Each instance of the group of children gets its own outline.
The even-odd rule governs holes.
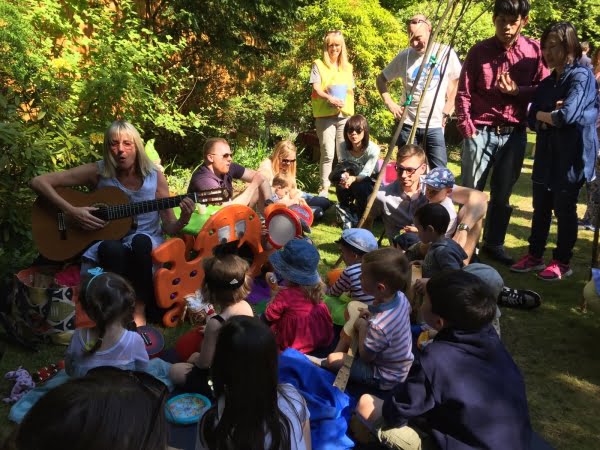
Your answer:
[[[356,340],[358,352],[349,372],[350,382],[360,385],[369,393],[360,398],[356,412],[386,440],[384,432],[422,435],[422,430],[437,443],[453,440],[475,447],[506,448],[500,438],[508,425],[516,427],[510,438],[514,448],[525,448],[530,430],[524,386],[521,375],[491,326],[496,313],[497,291],[493,292],[489,276],[476,276],[487,271],[495,272],[502,286],[501,277],[489,265],[482,272],[462,270],[465,253],[445,236],[452,218],[443,204],[442,194],[440,202],[424,205],[414,214],[419,251],[414,251],[415,243],[406,251],[392,247],[378,249],[376,239],[370,231],[362,229],[345,229],[338,242],[346,267],[336,281],[326,288],[318,272],[319,252],[310,241],[301,238],[292,240],[270,256],[270,263],[280,282],[259,322],[267,324],[277,349],[293,348],[307,355],[332,348],[334,339],[334,327],[331,315],[323,299],[325,293],[337,296],[346,292],[351,300],[345,307],[346,323],[339,333],[339,340],[333,351],[323,358],[311,357],[312,361],[329,371],[339,371],[352,340]],[[80,377],[99,365],[143,371],[148,361],[143,340],[138,334],[127,329],[132,317],[135,295],[128,282],[118,275],[97,270],[83,280],[80,296],[83,309],[97,325],[91,330],[77,330],[67,351],[66,368],[69,374]],[[216,376],[216,361],[222,359],[223,377],[232,363],[232,355],[220,354],[219,338],[230,322],[253,317],[253,309],[246,300],[251,288],[247,262],[235,254],[218,254],[203,261],[204,273],[203,296],[220,312],[207,320],[201,347],[184,362],[171,365],[170,380],[184,391],[192,391],[219,398],[219,390],[208,381]],[[287,422],[300,431],[307,417],[306,406],[293,407],[299,394],[288,389],[277,401],[287,414],[303,420]],[[411,328],[411,308],[413,317],[437,336],[421,351],[414,346]],[[412,267],[421,264],[423,277],[414,282],[416,292],[423,296],[422,306],[408,300]],[[488,395],[494,397],[493,415],[502,414],[503,420],[481,426],[480,418]],[[222,430],[218,420],[226,420],[223,411],[217,408],[210,420],[214,430]],[[407,426],[408,421],[418,416],[426,420],[425,430]]]

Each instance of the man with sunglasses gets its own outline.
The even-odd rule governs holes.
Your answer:
[[[209,138],[205,143],[203,149],[204,162],[200,168],[193,174],[187,192],[200,192],[206,190],[222,188],[227,189],[230,199],[233,195],[233,179],[241,180],[249,184],[243,192],[233,199],[229,203],[246,205],[253,207],[260,199],[265,204],[272,202],[272,191],[268,180],[258,172],[244,167],[233,162],[233,153],[227,141],[222,138]]]
[[[406,119],[397,143],[399,148],[407,142],[413,125],[417,123],[416,142],[425,148],[431,168],[447,166],[447,154],[444,136],[444,127],[454,108],[455,95],[461,68],[460,62],[454,50],[443,45],[436,64],[427,63],[417,81],[417,75],[425,55],[431,32],[431,23],[423,14],[417,14],[407,22],[410,47],[401,51],[377,77],[376,84],[386,106],[398,121],[401,118],[405,105],[408,109]],[[394,102],[388,90],[388,83],[400,77],[403,83],[402,106]],[[423,91],[428,74],[433,69],[433,76],[426,92]],[[432,57],[438,54],[439,44],[435,43],[431,53]],[[416,113],[418,103],[421,103],[421,109],[417,120]],[[412,98],[408,96],[416,83]]]
[[[425,152],[419,145],[408,144],[398,149],[396,167],[398,176],[397,181],[386,186],[382,186],[378,192],[370,214],[368,224],[372,223],[373,218],[381,217],[388,238],[391,243],[394,237],[407,227],[413,224],[414,214],[417,209],[428,202],[424,185],[421,178],[427,171],[427,162]],[[458,214],[457,220],[458,224],[453,238],[465,251],[470,258],[478,241],[487,202],[487,195],[482,192],[460,186],[454,185],[451,196],[453,202],[462,206]],[[364,228],[371,228],[367,224]]]
[[[459,130],[464,137],[461,162],[462,184],[483,191],[491,168],[490,198],[483,237],[484,245],[481,250],[493,259],[508,265],[514,264],[513,258],[505,252],[504,242],[512,211],[509,202],[513,187],[520,175],[526,148],[526,112],[535,88],[549,73],[542,61],[542,54],[539,43],[520,34],[523,27],[527,25],[530,6],[528,0],[496,0],[493,12],[493,20],[495,27],[495,36],[475,44],[469,51],[461,73],[456,100],[456,108]]]

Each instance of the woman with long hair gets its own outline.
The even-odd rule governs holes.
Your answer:
[[[348,61],[347,51],[343,35],[340,30],[328,31],[324,39],[323,58],[314,61],[311,71],[310,82],[313,88],[311,97],[313,114],[320,146],[320,171],[321,187],[318,195],[326,197],[330,186],[329,177],[333,165],[334,151],[339,157],[340,147],[343,141],[343,131],[347,118],[354,114],[354,101],[353,97],[354,81],[352,70],[352,66]]]
[[[217,341],[215,354],[211,370],[214,392],[217,402],[205,413],[200,422],[197,449],[224,450],[248,448],[274,450],[311,449],[309,415],[304,399],[292,385],[278,383],[278,351],[275,339],[269,328],[257,318],[236,316],[229,319],[221,329]]]
[[[510,268],[515,272],[539,271],[537,277],[548,281],[559,280],[572,274],[570,263],[577,237],[577,214],[576,209],[579,192],[585,181],[594,179],[595,165],[598,149],[598,137],[596,133],[596,123],[598,116],[598,86],[591,69],[579,65],[578,61],[582,53],[575,26],[568,22],[558,22],[545,30],[541,38],[542,55],[547,65],[553,72],[538,85],[528,114],[530,128],[535,130],[537,135],[532,177],[533,185],[533,214],[528,253]],[[549,265],[545,265],[543,257],[549,235],[553,211],[557,218],[558,229],[556,247]]]

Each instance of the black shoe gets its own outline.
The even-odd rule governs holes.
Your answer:
[[[513,265],[515,261],[504,249],[503,245],[497,246],[490,246],[486,245],[482,247],[481,251],[486,255],[492,259],[506,265]]]
[[[503,306],[529,310],[539,307],[541,303],[541,296],[533,290],[523,290],[511,288],[505,286],[502,291],[498,299],[498,305]]]

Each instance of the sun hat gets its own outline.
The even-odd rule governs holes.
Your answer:
[[[351,228],[343,230],[341,237],[337,242],[347,246],[359,253],[367,253],[377,249],[378,247],[377,241],[371,231],[360,228]]]
[[[285,279],[302,286],[310,286],[319,283],[321,279],[317,269],[320,258],[319,252],[311,243],[304,239],[292,239],[280,250],[270,255],[269,259],[275,270]]]
[[[435,189],[452,188],[455,183],[455,177],[449,169],[442,167],[436,167],[426,174],[423,179],[423,183]]]
[[[466,266],[463,270],[479,277],[492,291],[496,299],[497,299],[502,291],[504,286],[504,282],[499,272],[492,267],[488,265],[480,263],[473,263]]]

